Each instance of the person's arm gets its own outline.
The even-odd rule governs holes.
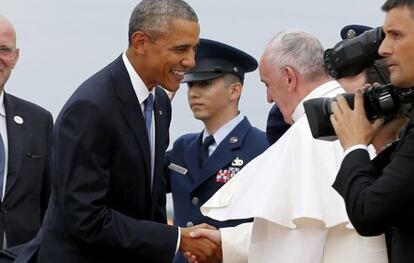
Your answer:
[[[414,179],[411,174],[414,167],[414,132],[412,126],[408,125],[405,137],[401,140],[399,149],[389,164],[382,169],[378,167],[370,159],[368,153],[364,150],[358,149],[351,152],[345,156],[333,186],[343,197],[345,201],[348,215],[353,225],[361,235],[377,235],[383,233],[387,227],[393,223],[393,219],[401,217],[404,212],[409,210],[410,202],[414,197]],[[344,148],[348,148],[354,144],[366,144],[371,140],[379,128],[378,124],[370,124],[366,118],[363,107],[362,94],[358,91],[355,97],[355,110],[351,110],[338,98],[338,107],[334,112],[334,116],[331,120],[337,134]],[[396,124],[400,120],[394,120]],[[367,128],[365,132],[363,127]]]
[[[223,259],[223,263],[239,263],[248,262],[249,249],[253,224],[254,223],[245,223],[232,228],[221,228],[220,231],[222,242]]]
[[[111,186],[111,168],[110,164],[113,157],[113,142],[114,135],[113,125],[100,106],[88,101],[78,101],[70,106],[63,112],[59,122],[55,125],[54,150],[54,165],[51,169],[55,169],[57,184],[56,194],[64,214],[65,225],[73,237],[85,243],[92,244],[98,244],[103,248],[116,249],[140,258],[152,258],[156,261],[163,262],[171,262],[177,246],[178,232],[177,227],[146,220],[138,220],[110,206],[107,201],[107,194]]]
[[[253,223],[246,223],[233,227],[222,228],[218,230],[212,229],[199,228],[191,232],[190,236],[196,240],[200,238],[206,238],[212,241],[221,248],[222,253],[223,263],[239,263],[248,262],[248,256],[250,241],[251,234]],[[189,261],[189,262],[194,263],[198,261],[198,257],[190,253],[186,253],[185,255]]]

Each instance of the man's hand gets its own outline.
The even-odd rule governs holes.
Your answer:
[[[181,228],[181,238],[180,249],[191,263],[199,263],[206,262],[211,263],[220,262],[222,259],[222,254],[221,247],[215,243],[205,238],[197,238],[193,239],[190,234],[192,232],[199,228],[215,229],[207,224],[203,224],[188,228]]]
[[[199,228],[189,233],[192,238],[206,238],[210,240],[216,244],[221,247],[221,235],[219,230],[213,229],[207,229]]]
[[[366,145],[370,144],[374,137],[380,129],[383,123],[383,119],[377,119],[372,123],[367,119],[364,106],[362,90],[360,89],[355,92],[354,108],[352,111],[345,99],[342,95],[337,95],[336,100],[338,101],[331,104],[333,113],[330,117],[331,122],[335,130],[337,136],[341,143],[342,147],[346,150],[351,147],[358,144],[362,144]]]

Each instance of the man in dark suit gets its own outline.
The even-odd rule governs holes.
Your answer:
[[[376,146],[378,152],[382,149],[378,145],[384,145],[394,139],[404,121],[403,117],[396,118],[382,127],[383,120],[378,120],[371,124],[366,118],[363,104],[362,91],[357,91],[355,98],[355,109],[351,110],[342,96],[338,97],[338,103],[333,106],[334,115],[330,117],[331,121],[345,151],[345,157],[333,187],[344,197],[350,221],[360,234],[368,236],[382,234],[392,228],[391,247],[391,262],[414,262],[414,209],[412,204],[414,200],[414,179],[413,175],[414,165],[414,111],[410,112],[410,120],[394,152],[389,156],[387,149],[371,162],[366,147],[371,142]],[[383,28],[386,36],[379,49],[379,54],[385,57],[390,71],[392,84],[401,88],[408,88],[414,86],[414,2],[405,0],[387,0],[381,9],[387,12]]]
[[[247,118],[239,113],[238,104],[242,91],[245,72],[254,71],[257,67],[257,62],[254,58],[242,51],[217,41],[206,39],[200,39],[200,45],[196,57],[196,66],[185,74],[183,82],[188,84],[188,102],[195,118],[201,120],[205,127],[202,132],[183,135],[175,141],[173,147],[167,154],[167,162],[168,170],[166,174],[172,194],[174,207],[174,224],[178,226],[191,226],[196,224],[207,223],[217,228],[234,226],[247,221],[243,220],[217,221],[204,216],[200,213],[200,206],[205,202],[251,160],[264,151],[268,146],[265,133],[251,126]],[[188,262],[183,256],[177,256],[175,262]]]
[[[194,66],[194,58],[199,39],[199,28],[198,19],[192,8],[182,0],[143,0],[134,8],[129,25],[129,46],[125,53],[84,82],[74,93],[64,106],[57,119],[53,137],[52,172],[52,191],[51,200],[43,227],[43,238],[37,257],[39,262],[171,262],[177,250],[190,251],[200,254],[202,261],[212,262],[220,258],[218,246],[205,239],[197,243],[188,236],[191,229],[166,225],[165,200],[165,180],[163,176],[164,154],[169,142],[168,130],[170,125],[171,109],[169,98],[159,85],[170,91],[177,90],[185,72]]]
[[[16,47],[16,33],[11,23],[0,15],[0,200],[0,248],[3,249],[27,242],[35,236],[41,224],[46,209],[50,191],[49,163],[51,147],[51,137],[53,122],[51,114],[42,108],[34,104],[16,97],[5,92],[5,85],[19,57],[19,51]]]

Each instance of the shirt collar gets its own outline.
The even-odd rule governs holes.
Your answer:
[[[149,93],[153,93],[155,99],[154,89],[155,90],[153,87],[151,90],[148,89],[131,64],[124,51],[124,53],[122,54],[122,58],[130,78],[132,85],[137,97],[140,104],[141,104],[146,100],[149,95]]]
[[[215,142],[216,145],[219,145],[221,141],[223,141],[230,132],[244,119],[244,116],[243,115],[239,113],[238,115],[221,127],[216,131],[213,135]],[[202,141],[209,135],[206,129],[205,130],[204,128]]]
[[[4,90],[2,90],[0,96],[0,115],[4,117],[6,116],[5,108],[4,103]]]
[[[296,106],[295,110],[292,115],[292,118],[295,122],[301,117],[305,114],[305,112],[303,104],[304,101],[315,98],[324,97],[328,94],[335,90],[342,87],[340,85],[337,81],[333,80],[325,83],[321,85],[313,90]],[[340,92],[344,92],[346,91],[342,91]]]

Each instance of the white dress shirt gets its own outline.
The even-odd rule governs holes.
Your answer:
[[[8,137],[7,132],[6,117],[6,113],[4,103],[4,92],[2,89],[0,96],[0,132],[3,140],[5,151],[5,161],[3,179],[3,186],[1,200],[2,202],[5,194],[7,179],[8,159]]]

